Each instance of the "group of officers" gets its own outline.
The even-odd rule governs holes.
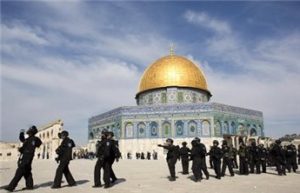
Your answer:
[[[34,184],[31,169],[32,171],[32,163],[35,153],[35,149],[40,147],[43,144],[40,138],[35,135],[38,133],[36,126],[31,126],[26,132],[29,137],[25,137],[25,130],[21,130],[19,138],[23,145],[19,149],[20,155],[18,161],[18,166],[15,175],[11,181],[8,186],[4,187],[4,189],[10,192],[14,191],[22,177],[25,177],[26,187],[22,190],[30,190],[34,189]],[[98,159],[97,160],[94,171],[94,188],[102,187],[100,179],[100,172],[102,168],[104,172],[104,188],[109,188],[117,179],[112,168],[112,164],[119,159],[121,154],[119,150],[117,141],[113,139],[114,135],[113,132],[103,131],[101,136],[101,140],[97,144],[97,150],[96,155]],[[61,188],[61,184],[63,175],[64,175],[69,186],[76,186],[76,182],[73,177],[69,169],[69,164],[72,159],[72,150],[75,146],[74,141],[69,137],[69,133],[67,131],[63,131],[58,134],[58,137],[62,140],[60,145],[56,150],[57,156],[55,159],[58,164],[53,184],[51,188],[53,189],[57,189]]]
[[[164,145],[159,144],[158,146],[167,149],[168,151],[166,159],[170,173],[170,181],[176,181],[175,168],[177,160],[181,160],[182,166],[182,174],[189,174],[189,161],[192,161],[192,170],[195,182],[201,181],[203,178],[203,172],[207,180],[209,178],[209,174],[206,163],[206,156],[209,156],[210,165],[214,170],[217,179],[220,179],[225,176],[226,169],[228,168],[231,177],[235,175],[233,168],[239,168],[239,174],[242,175],[247,175],[250,173],[254,173],[258,174],[267,172],[267,166],[275,166],[278,173],[278,175],[286,175],[286,170],[289,172],[293,171],[294,173],[298,169],[297,160],[297,151],[296,146],[292,144],[282,147],[280,140],[276,140],[274,144],[272,144],[270,148],[265,148],[263,144],[258,145],[254,142],[247,146],[241,141],[239,150],[235,149],[233,146],[228,144],[226,140],[223,141],[221,147],[219,147],[219,142],[216,140],[213,141],[213,145],[208,152],[205,146],[197,136],[196,138],[191,141],[191,149],[187,147],[187,143],[183,142],[181,147],[174,145],[172,139],[167,139]],[[300,162],[300,147],[298,147],[298,159]],[[239,167],[237,161],[237,156],[239,156]]]

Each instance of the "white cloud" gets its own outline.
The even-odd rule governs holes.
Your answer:
[[[204,12],[196,12],[192,11],[188,10],[190,11],[185,12],[184,16],[185,18],[188,22],[196,24],[202,27],[207,28],[214,31],[214,32],[222,34],[225,33],[225,34],[229,34],[231,33],[231,29],[230,25],[226,22],[212,17],[207,14]]]

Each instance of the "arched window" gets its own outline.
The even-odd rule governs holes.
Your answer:
[[[257,134],[257,132],[255,128],[252,128],[250,131],[250,135],[252,136],[256,136]]]
[[[231,130],[230,128],[231,134],[236,134],[236,126],[235,122],[231,122]]]
[[[138,129],[138,137],[142,138],[146,136],[146,126],[144,122],[140,122],[137,127]]]
[[[93,132],[90,132],[89,137],[90,139],[94,139],[94,135]]]
[[[188,122],[188,126],[189,136],[196,136],[197,132],[197,123],[193,120],[192,120]]]
[[[154,121],[150,123],[150,132],[152,137],[154,137],[158,136],[158,126],[157,122],[154,122]]]
[[[206,120],[202,121],[201,125],[202,123],[202,135],[205,136],[210,136],[210,122]]]
[[[215,124],[215,136],[221,136],[221,125],[220,121],[216,121]]]
[[[225,121],[223,127],[223,134],[229,134],[229,125],[227,121]]]
[[[176,128],[176,135],[178,136],[182,136],[184,133],[184,125],[183,121],[179,120],[178,122],[177,120],[175,124]]]
[[[241,122],[238,126],[237,134],[240,135],[247,135],[247,130],[244,125],[245,124],[241,124]]]
[[[162,124],[163,132],[164,137],[170,137],[171,135],[171,126],[170,122],[166,121]]]
[[[133,124],[130,122],[126,124],[125,127],[125,132],[126,138],[132,138],[133,136]]]

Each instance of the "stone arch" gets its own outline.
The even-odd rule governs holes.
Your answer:
[[[211,126],[210,122],[208,120],[204,120],[201,122],[202,130],[202,135],[205,136],[210,136],[210,132]]]
[[[257,130],[255,128],[251,128],[250,131],[250,136],[257,136]]]
[[[182,136],[184,133],[184,122],[182,120],[178,120],[178,122],[177,120],[175,124],[176,130],[176,135],[178,136]]]

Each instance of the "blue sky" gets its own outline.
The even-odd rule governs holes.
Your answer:
[[[300,21],[299,2],[148,2],[99,2],[91,1],[59,2],[1,1],[1,112],[1,140],[16,140],[19,129],[26,128],[32,124],[41,125],[62,117],[66,128],[81,145],[87,142],[87,121],[89,117],[119,106],[135,105],[134,97],[136,93],[139,79],[144,69],[158,58],[168,54],[170,43],[175,43],[175,53],[188,57],[200,66],[206,75],[209,88],[213,95],[212,101],[264,111],[265,131],[268,136],[279,137],[288,133],[300,133],[300,75]]]

